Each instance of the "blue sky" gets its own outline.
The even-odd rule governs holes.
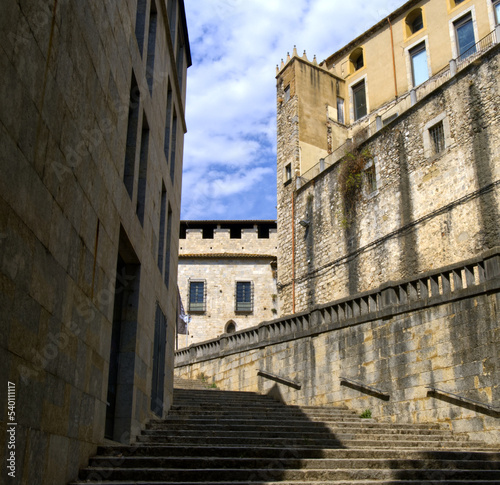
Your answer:
[[[399,0],[363,1],[317,0],[185,0],[186,12],[193,64],[188,70],[186,115],[188,132],[185,138],[181,219],[199,220],[216,219],[276,219],[276,100],[275,67],[296,45],[300,56],[305,49],[309,60],[316,54],[318,62],[324,59],[404,3]]]

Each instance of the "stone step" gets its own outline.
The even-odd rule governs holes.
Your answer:
[[[313,458],[354,459],[363,458],[361,459],[379,458],[388,460],[395,459],[411,459],[418,460],[422,459],[457,460],[465,461],[469,460],[500,461],[500,449],[494,452],[469,450],[465,451],[439,450],[406,450],[396,449],[392,450],[376,448],[369,449],[355,448],[316,449],[306,448],[291,448],[247,447],[237,446],[233,447],[219,446],[208,447],[204,446],[194,446],[186,447],[177,445],[164,445],[152,446],[146,445],[136,446],[132,445],[102,446],[98,448],[98,455],[103,455],[116,457],[139,456],[182,457],[211,457],[252,458],[297,458],[308,459]]]
[[[190,469],[229,468],[248,469],[252,468],[261,469],[328,469],[332,470],[349,469],[385,469],[388,464],[387,459],[377,458],[339,458],[335,459],[327,458],[306,459],[276,458],[242,458],[228,457],[224,458],[210,457],[143,457],[137,456],[125,457],[101,456],[91,459],[90,466],[96,467],[145,468],[181,468]],[[496,461],[474,460],[448,460],[435,458],[417,459],[403,459],[391,458],[390,463],[390,468],[403,469],[437,469],[500,470],[500,462]]]
[[[368,435],[375,439],[382,439],[386,437],[393,439],[400,439],[408,436],[430,440],[440,440],[454,435],[449,431],[425,430],[397,429],[386,429],[362,427],[354,428],[346,428],[333,433],[329,428],[303,427],[299,429],[295,427],[290,427],[284,430],[282,425],[273,427],[262,427],[258,429],[246,427],[246,429],[238,430],[233,430],[226,427],[195,429],[187,429],[184,427],[177,429],[148,429],[143,431],[142,436],[151,437],[186,437],[197,436],[218,437],[216,436],[249,438],[256,437],[291,437],[296,436],[314,439],[342,438],[353,439]],[[465,437],[459,437],[456,436],[453,438],[464,442]]]
[[[210,426],[228,426],[230,428],[236,426],[247,426],[255,428],[257,426],[271,426],[276,425],[276,420],[272,418],[251,419],[219,418],[214,419],[194,417],[172,416],[162,420],[152,421],[147,425],[147,429],[159,429],[185,426],[197,429],[201,426],[205,427]],[[378,422],[371,419],[335,420],[324,421],[303,419],[295,419],[293,420],[287,420],[287,424],[293,427],[310,425],[330,428],[339,427],[362,426],[372,428],[411,429],[433,430],[437,431],[442,430],[449,431],[437,424],[402,424]]]
[[[313,430],[319,432],[330,433],[338,429],[346,429],[352,431],[364,430],[384,432],[389,434],[406,433],[436,434],[442,436],[452,435],[453,433],[449,430],[399,425],[391,425],[378,423],[348,422],[328,423],[296,421],[288,422],[289,427],[295,431],[309,431]],[[252,421],[232,420],[232,422],[215,422],[207,420],[202,424],[189,421],[149,423],[146,429],[148,431],[161,431],[184,430],[186,431],[197,430],[202,426],[205,431],[217,432],[218,431],[250,431],[263,426],[267,430],[274,430],[283,429],[283,425],[278,425],[275,420],[259,421]]]
[[[407,448],[422,447],[430,449],[435,448],[445,448],[454,449],[467,448],[492,449],[480,443],[475,442],[452,440],[448,441],[427,439],[416,436],[387,439],[386,435],[374,436],[367,440],[363,434],[356,437],[350,436],[340,436],[327,439],[306,438],[298,436],[294,438],[276,437],[259,437],[249,438],[245,437],[205,436],[175,436],[168,437],[148,436],[140,435],[137,439],[138,444],[163,444],[176,443],[183,446],[192,445],[199,445],[210,446],[221,444],[227,446],[234,445],[276,447],[288,446],[326,448],[350,447],[354,448],[358,447]]]
[[[298,481],[361,480],[431,480],[440,481],[449,479],[458,480],[500,480],[500,470],[440,469],[342,469],[285,469],[281,468],[245,469],[212,468],[208,469],[140,468],[94,467],[81,470],[79,477],[82,481],[94,477],[104,477],[108,480],[144,480],[172,482],[240,481],[251,482],[263,482],[279,480]]]
[[[286,406],[263,395],[209,390],[175,391],[174,395],[174,405],[167,419],[150,423],[132,446],[100,446],[98,454],[80,474],[80,480],[72,484],[130,485],[223,484],[232,485],[274,483],[300,485],[310,484],[351,485],[411,484],[432,485],[473,485],[500,484],[500,448],[454,435],[451,431],[438,425],[417,425],[377,421],[373,419],[360,419],[359,412],[336,407],[306,406]]]
[[[176,402],[171,408],[171,411],[195,412],[226,411],[238,412],[243,411],[278,411],[284,414],[297,414],[301,413],[305,414],[334,415],[346,415],[344,416],[358,415],[355,411],[349,410],[345,410],[334,408],[308,407],[285,407],[277,403],[268,403],[254,402],[238,404],[199,404],[184,404]]]
[[[335,418],[349,420],[358,420],[362,418],[354,414],[349,415],[345,415],[341,413],[320,413],[318,412],[309,414],[295,411],[283,412],[280,410],[273,410],[269,408],[265,408],[253,410],[247,408],[239,409],[206,409],[208,410],[198,409],[177,408],[170,411],[169,416],[198,416],[211,417],[222,416],[246,418],[269,416],[282,420],[294,418],[313,419],[319,420]]]

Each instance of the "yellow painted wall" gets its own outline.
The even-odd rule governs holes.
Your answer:
[[[435,74],[448,65],[450,60],[456,56],[456,50],[453,46],[454,38],[453,22],[470,11],[475,24],[475,37],[476,43],[494,29],[491,0],[466,0],[458,5],[454,5],[454,0],[428,0],[417,3],[391,22],[394,46],[394,60],[398,95],[404,94],[412,88],[411,71],[408,49],[425,40],[430,67],[429,77]],[[362,35],[359,44],[355,44],[350,51],[337,56],[334,55],[328,59],[327,66],[333,73],[345,80],[347,89],[366,75],[368,113],[395,98],[394,73],[390,27],[388,20],[372,35],[364,40]],[[409,35],[405,19],[414,9],[422,7],[424,27],[414,34]],[[352,73],[348,57],[357,47],[362,47],[364,52],[364,67]],[[353,123],[351,94],[348,90],[346,94],[346,108],[346,123]]]

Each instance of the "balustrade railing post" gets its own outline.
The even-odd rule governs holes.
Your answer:
[[[489,257],[484,259],[485,267],[485,276],[486,280],[490,280],[496,277],[500,276],[500,255],[498,254]]]
[[[381,307],[384,308],[391,306],[396,305],[399,303],[397,292],[393,286],[387,286],[381,290]]]
[[[412,89],[410,92],[410,94],[411,106],[415,105],[417,101],[416,89]]]
[[[450,73],[451,77],[455,76],[457,72],[457,64],[456,59],[451,59],[450,62]]]
[[[377,131],[381,129],[383,126],[382,120],[381,116],[377,116],[376,119],[376,129]]]
[[[219,338],[220,346],[220,352],[224,351],[227,347],[228,337],[226,336],[222,336]]]

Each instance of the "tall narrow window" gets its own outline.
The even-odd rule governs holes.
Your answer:
[[[470,11],[469,13],[454,23],[457,43],[458,56],[461,58],[465,58],[475,53],[476,49],[473,23]]]
[[[337,120],[338,122],[343,124],[345,123],[344,112],[344,99],[337,97]]]
[[[364,80],[352,87],[353,99],[354,116],[354,120],[358,120],[367,114],[366,93],[365,88],[365,84]]]
[[[131,200],[133,196],[135,169],[136,149],[138,129],[140,98],[140,92],[134,75],[132,74],[131,86],[129,102],[129,108],[127,132],[126,145],[124,176],[123,181]]]
[[[136,15],[135,34],[141,56],[143,55],[146,18],[147,0],[138,0],[137,7]]]
[[[185,57],[185,52],[184,39],[179,28],[179,36],[177,49],[176,60],[176,66],[178,82],[181,94],[183,92],[183,79],[184,75]]]
[[[172,229],[172,210],[169,204],[167,219],[167,228],[166,241],[165,264],[165,268],[164,281],[168,289],[169,284],[170,270],[171,249]]]
[[[189,296],[189,311],[194,312],[205,312],[205,281],[190,281]]]
[[[165,186],[162,181],[162,187],[160,209],[160,219],[158,253],[158,258],[157,262],[160,273],[163,274],[163,270],[165,243],[166,209],[167,198],[167,194]]]
[[[176,34],[177,16],[177,4],[178,0],[168,0],[167,11],[170,33],[172,44],[175,49],[175,38]]]
[[[168,82],[167,102],[166,111],[165,132],[164,145],[164,149],[165,159],[168,164],[169,161],[170,145],[171,129],[172,107],[172,91],[170,83],[170,79]]]
[[[166,318],[158,304],[156,305],[155,325],[155,332],[154,337],[152,378],[151,409],[160,419],[163,415],[164,392],[165,374],[166,338],[167,322]]]
[[[144,219],[146,195],[147,179],[148,158],[149,148],[149,128],[146,117],[143,115],[143,124],[141,142],[139,172],[138,182],[137,205],[136,212],[142,226],[144,224]]]
[[[247,281],[248,282],[236,282],[236,305],[235,310],[238,312],[253,312],[253,298],[252,283]]]
[[[496,0],[498,1],[493,1],[493,5],[495,16],[495,25],[496,25],[500,24],[500,0]]]
[[[428,67],[427,62],[427,55],[426,51],[425,42],[422,43],[413,48],[409,52],[411,62],[412,74],[413,86],[417,86],[426,81],[429,77]]]
[[[149,23],[148,42],[147,58],[146,67],[146,76],[150,94],[152,94],[154,81],[154,71],[155,53],[156,43],[157,21],[157,11],[156,7],[155,0],[152,0],[151,7]]]
[[[286,103],[290,98],[290,85],[287,85],[284,90],[284,99]]]
[[[171,143],[170,166],[170,176],[173,183],[175,175],[176,153],[176,148],[177,142],[176,138],[177,134],[177,116],[174,108],[171,135]]]
[[[364,174],[365,172],[366,189],[366,193],[369,194],[373,193],[377,190],[376,177],[375,162],[371,161],[365,169]]]
[[[292,177],[292,170],[291,165],[290,163],[285,166],[285,178],[284,182],[290,181]]]

